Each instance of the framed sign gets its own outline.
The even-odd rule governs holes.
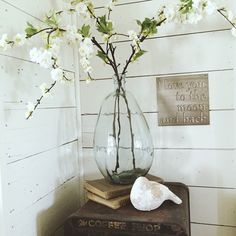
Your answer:
[[[209,104],[209,91],[208,74],[202,75],[193,75],[179,76],[165,77],[157,78],[157,101],[159,109],[158,118],[158,125],[161,126],[193,125],[210,125]]]

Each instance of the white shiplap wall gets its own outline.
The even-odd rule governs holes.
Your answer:
[[[62,226],[66,218],[79,207],[79,185],[80,177],[79,168],[80,134],[80,116],[78,92],[78,85],[76,81],[78,70],[74,62],[76,55],[73,50],[67,48],[62,51],[62,59],[63,67],[68,70],[69,77],[74,79],[72,83],[67,85],[58,84],[52,93],[54,97],[43,101],[33,118],[27,121],[24,116],[26,103],[30,101],[34,102],[40,95],[39,85],[43,82],[51,83],[50,72],[29,61],[28,51],[33,45],[32,41],[25,47],[8,51],[0,54],[0,81],[1,87],[0,92],[1,104],[1,114],[0,167],[0,236],[17,236],[21,235],[38,236],[59,235],[62,231]],[[23,32],[27,21],[40,24],[39,20],[51,7],[62,8],[61,1],[36,0],[32,1],[24,0],[0,0],[0,33],[8,32],[12,36],[18,32]],[[74,20],[69,18],[65,20],[65,24]],[[40,39],[36,44],[39,46]]]
[[[145,114],[151,130],[155,147],[155,159],[150,173],[163,177],[167,181],[179,181],[188,185],[190,190],[191,212],[191,227],[193,236],[205,235],[210,236],[236,236],[236,180],[235,176],[236,164],[236,151],[235,94],[235,40],[230,33],[230,25],[219,15],[215,15],[206,19],[196,26],[180,25],[171,24],[166,27],[160,28],[158,36],[148,40],[144,43],[144,47],[148,52],[139,62],[132,65],[129,69],[127,77],[127,89],[132,91]],[[156,77],[200,73],[209,73],[211,125],[207,126],[158,127],[157,123],[158,109],[156,98]],[[94,76],[97,80],[87,85],[82,76],[81,85],[81,95],[84,163],[85,179],[92,179],[101,176],[93,159],[92,141],[95,124],[100,105],[104,97],[113,90],[112,71],[95,58],[93,64],[95,69]],[[120,32],[135,28],[134,19],[142,19],[146,16],[152,16],[160,5],[169,1],[164,0],[130,1],[124,0],[114,9],[113,17]],[[120,51],[119,57],[120,61],[128,56],[130,41],[117,42],[117,51]],[[220,1],[236,12],[236,2],[232,0]],[[99,8],[97,12],[102,13],[103,9]],[[106,1],[99,2],[99,7]]]

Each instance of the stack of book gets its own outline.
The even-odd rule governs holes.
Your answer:
[[[118,209],[123,206],[127,205],[130,201],[130,193],[132,186],[133,185],[119,185],[110,183],[104,179],[95,179],[97,180],[93,180],[87,181],[85,183],[85,188],[87,191],[87,198],[93,201],[114,209]],[[147,175],[147,178],[154,181],[159,182],[164,182],[161,178],[150,175]]]

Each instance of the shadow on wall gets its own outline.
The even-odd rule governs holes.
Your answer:
[[[57,188],[54,192],[50,193],[40,200],[41,204],[48,205],[52,202],[54,203],[48,208],[38,213],[37,218],[37,236],[63,236],[63,225],[67,217],[79,208],[79,202],[78,195],[79,197],[78,189],[78,185],[79,181],[78,178],[74,178]]]

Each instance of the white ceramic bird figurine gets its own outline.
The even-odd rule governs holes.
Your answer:
[[[142,211],[150,211],[156,209],[166,200],[170,200],[176,203],[177,204],[181,204],[182,200],[172,192],[169,189],[169,188],[159,183],[153,181],[149,181],[147,178],[143,177],[138,177],[140,178],[137,178],[131,189],[130,198],[131,202],[136,209]]]

